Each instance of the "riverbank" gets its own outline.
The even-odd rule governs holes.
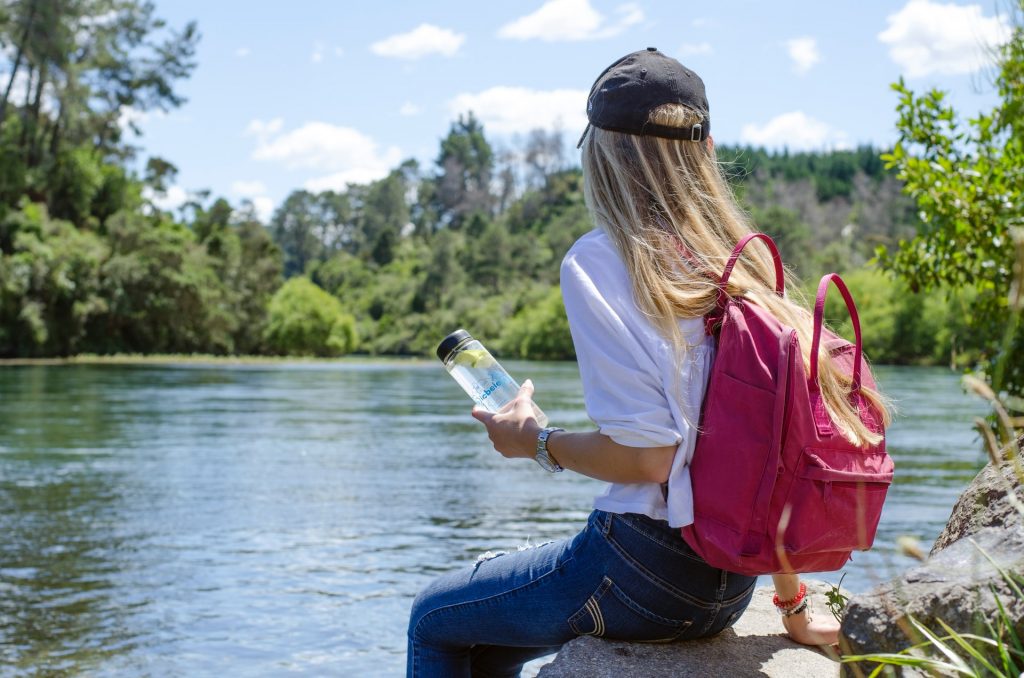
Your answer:
[[[431,362],[423,356],[388,356],[348,355],[343,357],[331,358],[304,356],[275,356],[245,355],[233,356],[206,354],[115,354],[111,355],[81,354],[62,358],[16,358],[0,359],[0,367],[29,366],[74,365],[179,365],[187,364],[232,366],[237,365],[280,365],[296,363],[311,364],[410,364]]]

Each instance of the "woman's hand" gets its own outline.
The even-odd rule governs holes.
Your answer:
[[[801,613],[782,617],[783,624],[790,637],[796,642],[807,645],[835,645],[838,641],[839,623],[832,617],[822,620],[813,618],[809,605]]]
[[[536,420],[532,398],[534,387],[532,381],[527,379],[520,388],[516,398],[509,403],[498,413],[491,413],[477,406],[472,409],[472,416],[483,423],[487,429],[489,437],[495,449],[504,456],[510,458],[520,457],[533,458],[536,452],[537,438],[541,428]]]

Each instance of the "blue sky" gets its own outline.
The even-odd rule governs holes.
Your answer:
[[[473,109],[495,146],[513,148],[530,128],[559,126],[573,143],[583,127],[586,92],[605,65],[631,51],[654,45],[698,72],[707,85],[714,136],[719,143],[744,143],[797,150],[893,143],[896,96],[888,86],[902,74],[917,92],[933,85],[949,91],[960,111],[973,114],[996,101],[981,45],[1005,39],[1008,20],[996,12],[1003,5],[933,0],[802,2],[560,0],[486,3],[459,0],[354,2],[240,2],[236,0],[157,0],[157,11],[175,27],[196,19],[202,34],[194,75],[178,87],[189,102],[165,115],[154,111],[140,116],[142,158],[158,154],[179,166],[177,182],[163,199],[167,207],[181,202],[187,192],[206,188],[233,201],[252,199],[264,217],[294,189],[342,188],[347,181],[370,181],[409,157],[432,164],[440,139],[460,112]]]

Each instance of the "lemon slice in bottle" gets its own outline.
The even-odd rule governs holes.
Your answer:
[[[454,365],[463,365],[472,368],[485,368],[492,364],[493,360],[488,352],[483,349],[469,349],[458,353],[454,359]]]

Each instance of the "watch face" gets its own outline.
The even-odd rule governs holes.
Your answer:
[[[544,469],[549,472],[555,472],[557,469],[547,456],[540,453],[538,453],[535,458],[539,465]]]

